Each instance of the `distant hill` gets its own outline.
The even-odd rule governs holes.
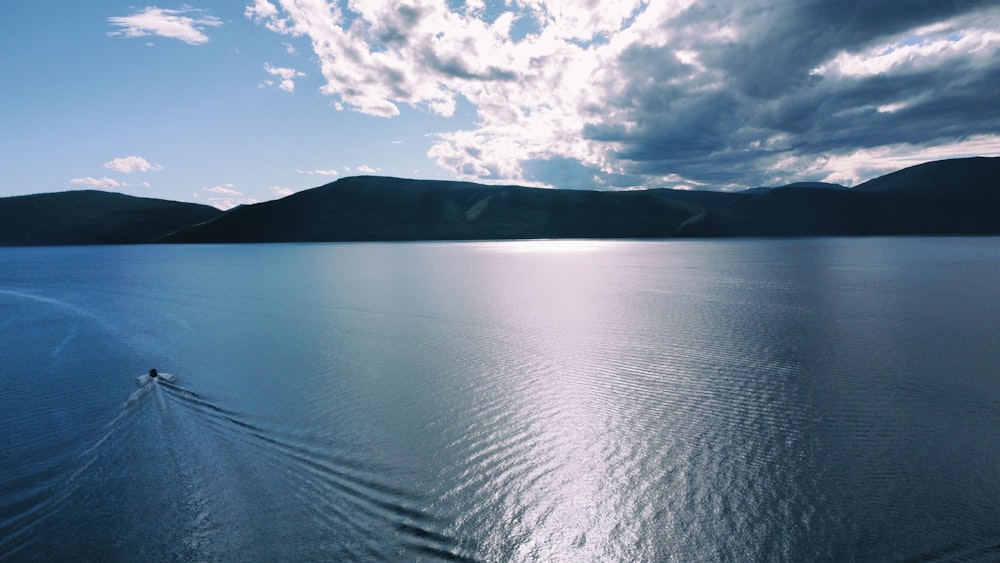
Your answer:
[[[873,179],[858,186],[853,189],[869,192],[890,192],[939,197],[952,197],[982,199],[995,199],[1000,197],[1000,158],[974,157],[970,158],[934,161],[913,166]]]
[[[0,198],[0,245],[57,245],[120,244],[154,242],[175,230],[215,218],[222,212],[210,206],[131,196],[94,190],[77,190],[64,192]]]
[[[1000,158],[970,158],[929,162],[880,177],[850,189],[814,187],[805,190],[792,185],[753,194],[743,194],[723,208],[715,208],[703,225],[700,234],[706,236],[767,236],[1000,234]]]
[[[347,178],[277,200],[236,208],[224,213],[206,206],[88,191],[0,198],[0,245],[142,243],[146,242],[205,243],[522,239],[529,238],[620,238],[1000,234],[1000,158],[975,158],[931,162],[902,170],[849,189],[834,184],[806,183],[732,193],[676,190],[608,191],[561,190],[368,176]]]
[[[348,178],[278,200],[234,209],[210,222],[174,233],[165,240],[173,242],[349,241],[446,240],[465,239],[607,237],[662,237],[675,235],[682,224],[702,211],[698,207],[670,197],[665,190],[626,192],[609,192],[543,189],[514,186],[488,186],[461,182],[427,181],[368,176]]]
[[[824,189],[830,189],[845,190],[849,188],[839,184],[820,182],[798,182],[794,183],[775,187],[760,187],[748,188],[741,193],[760,193],[774,189],[785,188],[803,188],[807,189],[811,188]]]
[[[835,184],[809,183],[731,193],[663,189],[621,192],[558,190],[379,177],[350,177],[275,201],[235,209],[210,222],[177,232],[165,239],[174,242],[349,241],[374,240],[442,240],[520,238],[654,238],[677,237],[871,235],[962,234],[1000,233],[1000,158],[943,160],[904,170],[850,189]]]

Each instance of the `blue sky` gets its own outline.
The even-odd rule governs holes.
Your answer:
[[[276,0],[90,3],[42,0],[4,4],[0,40],[7,76],[3,97],[0,196],[93,188],[228,207],[277,197],[351,175],[372,174],[595,189],[662,187],[725,189],[813,180],[853,184],[921,161],[958,156],[1000,156],[1000,9],[994,1],[940,2],[909,1],[743,2],[535,0],[466,1],[426,0]]]

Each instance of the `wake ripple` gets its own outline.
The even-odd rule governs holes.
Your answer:
[[[386,480],[384,468],[373,467],[338,451],[337,446],[270,428],[181,385],[175,378],[163,373],[155,380],[138,376],[139,387],[125,402],[120,412],[102,428],[100,435],[77,454],[60,463],[42,469],[10,485],[23,492],[0,510],[0,560],[29,554],[66,555],[53,549],[51,536],[68,521],[81,518],[102,495],[101,484],[113,474],[117,480],[141,478],[136,486],[124,485],[132,495],[111,520],[126,528],[152,518],[162,523],[155,539],[138,530],[120,530],[122,551],[95,548],[75,554],[87,558],[114,558],[173,553],[183,559],[217,559],[225,554],[250,553],[295,558],[333,557],[339,560],[383,560],[401,557],[465,561],[455,540],[445,533],[446,523],[427,511],[427,496]],[[141,475],[160,474],[160,487]]]
[[[291,494],[307,507],[317,525],[325,531],[324,537],[355,538],[336,547],[347,557],[362,560],[387,557],[386,542],[380,530],[391,529],[403,544],[402,549],[448,560],[461,560],[455,541],[443,534],[444,524],[421,508],[428,502],[424,496],[384,480],[381,468],[368,466],[347,456],[333,453],[328,445],[308,440],[249,421],[238,413],[215,404],[195,392],[168,381],[159,382],[169,405],[176,406],[193,415],[203,429],[209,431],[215,438],[241,449],[248,449],[254,458],[265,462],[272,473],[284,479]]]
[[[81,477],[100,459],[103,445],[116,434],[131,426],[139,415],[141,401],[153,388],[143,385],[129,396],[118,415],[103,426],[100,436],[80,453],[44,467],[9,484],[11,489],[23,491],[10,506],[1,507],[0,513],[5,515],[0,522],[0,559],[5,559],[30,549],[33,545],[31,537],[33,533],[52,522],[80,487]],[[64,452],[57,457],[67,457]]]

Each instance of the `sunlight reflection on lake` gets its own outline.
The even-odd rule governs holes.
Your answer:
[[[532,253],[553,253],[586,252],[598,251],[616,243],[612,241],[607,241],[584,239],[543,239],[541,240],[526,240],[494,241],[470,243],[482,249],[500,252],[517,254]]]
[[[0,249],[0,391],[3,471],[0,475],[0,560],[9,554],[44,560],[337,560],[752,561],[990,559],[1000,541],[1000,409],[1000,347],[1000,248],[992,238],[677,241],[517,241],[460,243],[245,245]],[[177,376],[136,392],[135,380],[153,366]]]

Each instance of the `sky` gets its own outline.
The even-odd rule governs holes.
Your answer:
[[[223,209],[273,199],[349,176],[367,174],[574,189],[676,188],[729,190],[802,181],[825,181],[850,185],[924,161],[965,156],[1000,156],[1000,0],[654,0],[268,0],[171,2],[35,0],[0,6],[0,53],[5,77],[0,102],[0,196],[87,189],[210,204]]]

